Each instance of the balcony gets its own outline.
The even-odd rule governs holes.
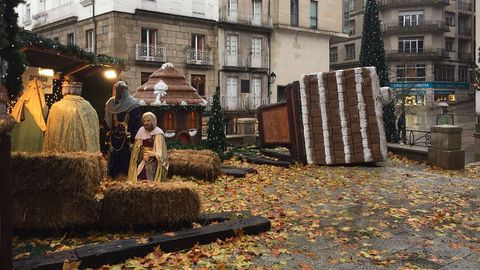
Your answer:
[[[237,54],[233,55],[225,51],[224,56],[224,68],[237,69],[235,68],[242,69],[249,68],[264,69],[268,68],[268,57],[259,55],[245,54]]]
[[[166,47],[158,45],[140,44],[136,44],[136,60],[138,61],[159,62],[166,62]]]
[[[459,28],[458,31],[458,37],[464,39],[471,39],[472,37],[472,30],[471,28],[467,28],[463,27],[464,28]]]
[[[464,61],[474,61],[472,54],[473,53],[467,52],[459,52],[458,55],[458,59]]]
[[[186,55],[186,61],[188,65],[209,66],[213,65],[213,55],[211,51],[209,50],[199,50],[191,48],[187,50]]]
[[[392,60],[409,59],[414,59],[412,60],[421,59],[446,59],[450,58],[448,53],[445,49],[441,48],[436,48],[438,49],[424,49],[420,51],[412,52],[407,52],[403,50],[392,50],[386,51],[387,57]]]
[[[450,31],[449,27],[446,22],[442,21],[424,21],[417,25],[404,25],[397,23],[388,23],[382,24],[382,31],[386,34],[412,33],[431,32],[438,32],[442,33]]]
[[[78,18],[77,14],[81,7],[79,7],[80,3],[75,1],[71,1],[48,10],[42,11],[32,16],[34,20],[34,27],[37,27],[55,22],[61,20],[73,17]]]
[[[260,97],[256,97],[250,94],[246,94],[239,97],[229,97],[221,96],[220,100],[221,106],[224,111],[256,111],[259,106],[264,105],[270,104],[269,98]],[[211,106],[213,101],[213,97],[207,97],[207,106],[206,110],[209,111],[211,110]]]
[[[450,5],[450,1],[448,0],[380,0],[379,3],[379,7],[382,8],[405,7],[416,6],[422,5],[425,6],[438,6],[442,7],[445,6]]]
[[[262,14],[255,14],[246,12],[232,11],[228,10],[228,8],[224,8],[220,10],[219,18],[220,22],[236,24],[251,26],[265,27],[272,28],[272,23],[271,19],[267,16],[262,16]]]
[[[473,10],[473,6],[471,2],[467,1],[458,1],[458,7],[459,13],[464,13],[471,14]]]

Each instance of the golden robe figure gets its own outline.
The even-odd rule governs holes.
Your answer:
[[[162,181],[166,180],[168,172],[168,162],[167,149],[163,132],[160,128],[156,126],[156,118],[154,114],[150,112],[147,112],[142,115],[143,126],[139,130],[136,135],[129,166],[128,181],[132,182],[136,182],[139,180],[145,180]]]
[[[100,152],[99,125],[98,115],[90,103],[81,97],[81,83],[64,83],[62,89],[63,99],[53,104],[47,122],[47,128],[44,141],[44,151],[61,152],[74,152],[78,151],[95,152]]]
[[[43,148],[44,133],[46,130],[46,124],[45,120],[48,113],[48,106],[46,105],[43,85],[35,79],[29,82],[26,89],[16,103],[11,114],[15,120],[16,124],[12,132],[12,151],[41,152]]]

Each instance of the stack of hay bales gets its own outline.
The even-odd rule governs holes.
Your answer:
[[[13,153],[11,163],[14,204],[14,227],[21,230],[55,229],[97,225],[109,228],[130,228],[134,226],[147,226],[174,227],[190,224],[198,219],[201,205],[200,197],[193,183],[185,182],[159,182],[141,181],[137,183],[106,182],[106,162],[100,154],[78,152],[69,154],[51,153],[34,154],[28,153]],[[218,173],[208,173],[203,169],[202,174],[209,178],[216,177]],[[198,161],[205,160],[205,155],[197,156]],[[210,156],[211,160],[215,159],[219,166],[218,156]],[[194,155],[196,150],[189,154]]]
[[[196,150],[168,150],[169,160],[169,175],[178,175],[188,177],[192,176],[192,177],[209,181],[215,181],[217,177],[221,174],[221,161],[217,154],[209,150],[204,150],[200,151]]]
[[[90,225],[97,221],[98,212],[95,195],[100,185],[100,181],[106,176],[106,163],[100,154],[82,153],[61,154],[57,153],[13,153],[11,162],[14,205],[14,227],[21,229],[51,229]]]
[[[182,182],[162,182],[140,181],[136,184],[119,182],[105,189],[99,223],[103,226],[109,228],[131,228],[134,226],[159,226],[174,227],[189,224],[197,219],[200,213],[201,204],[199,195],[195,190],[194,183]]]

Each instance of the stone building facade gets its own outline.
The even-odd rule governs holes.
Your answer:
[[[471,100],[473,96],[473,86],[471,82],[471,72],[474,65],[474,28],[475,16],[474,1],[468,0],[415,0],[411,1],[381,0],[379,2],[381,24],[390,77],[391,85],[398,93],[406,94],[406,105],[429,107],[443,101],[453,103]],[[330,69],[335,70],[358,66],[363,25],[364,0],[350,0],[348,5],[349,17],[349,37],[345,39],[333,39],[330,47]]]

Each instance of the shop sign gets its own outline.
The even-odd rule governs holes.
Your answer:
[[[53,78],[52,76],[40,75],[39,72],[40,68],[34,67],[27,67],[22,77],[24,87],[26,87],[31,80],[32,82],[35,78],[44,88],[44,93],[47,94],[53,94]]]
[[[390,87],[395,89],[396,88],[434,88],[447,89],[454,88],[469,89],[470,87],[470,83],[460,82],[441,82],[432,81],[428,82],[396,82],[390,83]]]

